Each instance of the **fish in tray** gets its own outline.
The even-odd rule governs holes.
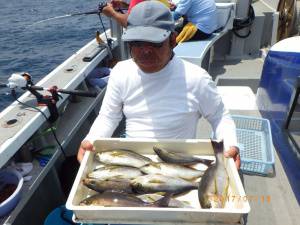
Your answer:
[[[200,163],[210,166],[214,160],[205,159],[192,156],[185,153],[174,152],[168,151],[164,149],[156,147],[152,147],[155,152],[159,157],[159,158],[165,162],[170,163],[184,165],[192,165],[198,163]]]
[[[132,179],[142,175],[142,173],[139,169],[132,167],[127,166],[123,166],[107,165],[108,166],[101,167],[93,171],[87,175],[88,178],[92,178],[101,180],[105,180],[114,178],[123,179]]]
[[[159,200],[160,199],[164,197],[164,195],[162,193],[158,192],[159,193],[155,193],[147,194],[138,195],[136,196],[145,202],[147,202],[152,203]],[[175,198],[171,198],[169,203],[168,207],[175,208],[193,208],[190,203],[191,202],[186,201],[182,201]]]
[[[224,157],[223,153],[224,149],[223,141],[219,142],[211,141],[216,157],[216,163],[207,169],[201,179],[199,183],[198,192],[198,197],[202,208],[224,208],[227,197],[229,184],[229,179],[224,163]]]
[[[106,180],[102,180],[86,178],[84,179],[83,180],[83,184],[89,188],[100,193],[102,192],[109,191],[116,191],[120,192],[133,193],[132,188],[129,180],[123,179],[116,179]]]
[[[100,152],[95,154],[95,158],[100,162],[106,164],[114,165],[129,166],[139,168],[150,163],[152,160],[144,156],[134,152],[135,151],[119,149],[115,149],[113,150],[108,150]]]
[[[169,193],[178,194],[198,188],[198,184],[193,182],[187,181],[183,179],[179,178],[166,176],[158,174],[149,174],[151,175],[146,175],[138,177],[130,181],[133,189],[136,193],[146,193],[165,192]]]
[[[146,202],[135,196],[135,195],[122,192],[104,192],[92,196],[85,199],[80,202],[80,205],[87,206],[96,206],[117,207],[168,207],[171,195],[167,194],[162,198],[152,203]]]
[[[159,174],[172,177],[178,177],[187,180],[192,180],[197,178],[203,175],[205,171],[198,170],[180,165],[165,163],[159,163],[151,162],[151,163],[140,168],[141,171],[146,174]]]

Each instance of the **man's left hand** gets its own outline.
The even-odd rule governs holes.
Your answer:
[[[234,146],[231,146],[230,149],[224,152],[224,156],[228,158],[233,158],[237,168],[238,169],[240,168],[241,162],[239,151],[239,148]]]
[[[115,17],[113,16],[117,13],[116,12],[112,4],[111,3],[107,3],[107,5],[102,9],[102,13],[108,17]]]

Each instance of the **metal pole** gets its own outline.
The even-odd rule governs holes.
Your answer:
[[[111,38],[112,37],[117,39],[118,47],[117,46],[119,53],[120,54],[116,54],[121,56],[121,60],[127,59],[128,57],[128,55],[125,47],[126,47],[124,43],[121,38],[123,30],[122,26],[115,21],[116,20],[110,19],[111,34]]]

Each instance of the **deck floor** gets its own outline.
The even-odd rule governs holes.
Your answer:
[[[211,64],[209,73],[216,82],[218,86],[249,86],[255,94],[257,89],[261,75],[263,66],[263,58],[256,58],[246,57],[242,60],[236,60],[230,59],[223,61],[215,61]]]

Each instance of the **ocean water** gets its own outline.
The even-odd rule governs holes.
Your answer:
[[[9,76],[15,72],[29,72],[32,76],[34,83],[36,83],[42,78],[88,42],[94,38],[97,30],[103,31],[98,15],[86,15],[69,17],[46,21],[41,23],[35,22],[72,13],[93,10],[97,9],[100,0],[8,0],[0,0],[0,82],[6,83]],[[0,89],[0,112],[12,102],[12,98],[9,94],[9,88]],[[108,26],[107,19],[102,15],[105,26]]]

